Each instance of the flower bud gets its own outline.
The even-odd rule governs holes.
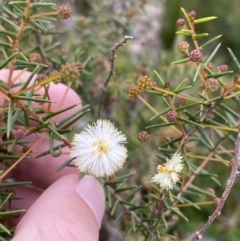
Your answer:
[[[209,63],[207,67],[212,71],[214,71],[214,65],[211,63]]]
[[[193,10],[188,13],[188,18],[189,16],[190,20],[194,20],[196,15],[196,12]]]
[[[157,86],[157,83],[155,81],[151,81],[151,87],[153,88]]]
[[[189,44],[186,42],[184,41],[178,44],[178,50],[181,54],[185,54],[188,50],[189,48]]]
[[[165,83],[165,87],[167,90],[170,86],[170,82],[168,81],[166,82]]]
[[[69,18],[71,14],[71,10],[69,6],[65,5],[61,5],[60,7],[59,5],[58,11],[57,9],[58,15],[61,19],[65,19]]]
[[[206,91],[211,92],[213,92],[219,89],[220,86],[218,80],[214,78],[209,78],[205,83],[205,87]]]
[[[192,51],[189,53],[189,55],[190,59],[194,62],[201,62],[202,60],[202,55],[200,51],[196,49]]]
[[[140,93],[139,89],[135,86],[129,86],[128,89],[128,93],[129,97],[134,98],[136,98],[139,94]]]
[[[216,197],[216,198],[213,199],[213,205],[216,207],[220,204],[221,200],[221,199]]]
[[[29,56],[29,61],[31,62],[38,63],[42,63],[42,58],[40,54],[35,52],[33,54],[32,52]]]
[[[42,82],[44,80],[48,78],[49,77],[45,74],[37,74],[36,81],[36,83]]]
[[[75,67],[79,72],[80,73],[82,73],[83,69],[83,68],[82,64],[78,61],[74,62],[73,63],[73,64]]]
[[[181,18],[177,20],[177,26],[180,27],[184,27],[185,25],[185,20]]]
[[[180,105],[184,105],[186,103],[186,99],[185,99],[181,97],[177,97],[177,103]]]
[[[177,119],[177,113],[174,111],[169,111],[166,115],[168,121],[171,122]]]
[[[201,82],[199,86],[200,88],[200,89],[204,90],[205,88],[205,84]]]
[[[24,130],[20,129],[15,129],[17,130],[13,130],[12,133],[13,137],[18,140],[19,140],[23,139],[26,135],[26,132]]]
[[[51,77],[56,76],[61,74],[57,71],[55,70],[51,72],[50,71],[49,77]],[[61,78],[59,77],[58,77],[52,81],[54,82],[52,83],[57,84],[61,82]]]
[[[215,190],[212,188],[207,188],[207,190],[206,191],[211,194],[215,195]]]
[[[142,142],[146,142],[149,138],[149,136],[148,132],[144,131],[141,131],[138,135],[138,140]]]
[[[234,78],[234,84],[236,85],[240,85],[240,81],[236,75]]]
[[[137,81],[137,87],[140,91],[141,92],[145,92],[151,89],[152,87],[152,82],[150,78],[151,77],[145,76],[140,76]]]
[[[71,63],[66,63],[66,64],[61,66],[60,73],[60,75],[63,81],[67,82],[71,82],[77,79],[80,74],[82,71],[82,65],[78,62],[75,62]]]
[[[226,65],[222,65],[218,67],[218,68],[220,72],[224,72],[228,71],[228,66]]]

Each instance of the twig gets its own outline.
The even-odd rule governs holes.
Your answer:
[[[47,135],[47,133],[46,133],[40,138],[39,139],[39,140],[32,145],[20,158],[3,173],[0,177],[0,183],[2,183],[3,178],[14,168],[24,159],[27,155],[28,154],[44,139]]]
[[[238,127],[238,133],[235,148],[235,154],[234,158],[232,162],[232,169],[229,178],[227,182],[226,187],[220,199],[220,201],[218,205],[213,213],[205,224],[200,230],[196,232],[194,236],[191,240],[192,241],[196,241],[201,239],[203,237],[202,236],[212,223],[221,213],[221,211],[231,190],[232,187],[236,179],[239,175],[238,167],[238,163],[240,163],[240,123]]]
[[[109,75],[105,81],[103,91],[101,96],[98,110],[97,114],[97,118],[99,118],[100,114],[100,111],[107,91],[107,87],[109,82],[111,78],[114,73],[114,65],[116,56],[115,53],[118,48],[122,46],[129,40],[133,39],[133,37],[131,36],[125,36],[124,38],[111,49],[112,53],[110,60],[110,65],[111,63]]]

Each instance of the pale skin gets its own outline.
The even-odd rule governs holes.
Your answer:
[[[13,224],[17,225],[13,241],[24,241],[28,240],[41,241],[49,240],[54,241],[67,240],[65,241],[78,240],[94,241],[98,240],[100,226],[105,207],[105,201],[104,190],[98,181],[90,176],[86,176],[79,181],[79,172],[76,168],[68,167],[55,174],[55,169],[68,159],[68,156],[62,155],[56,158],[49,155],[36,159],[25,159],[7,176],[15,178],[19,181],[31,181],[34,187],[20,187],[15,189],[16,195],[23,198],[21,200],[13,201],[11,207],[15,209],[27,209],[26,213],[17,219],[13,220]],[[52,106],[53,110],[58,110],[60,101],[65,92],[67,87],[62,84],[55,85],[51,84],[49,93],[52,101],[56,102]],[[62,108],[81,102],[79,96],[71,89],[70,89],[64,102]],[[40,152],[49,149],[49,141],[46,137],[34,150]],[[9,70],[4,69],[0,71],[0,79],[7,82]],[[39,139],[39,135],[33,134],[24,138],[32,143]],[[26,80],[30,73],[26,72],[17,81]],[[59,116],[60,119],[76,110],[77,109],[73,109]],[[5,98],[0,94],[0,106]],[[70,150],[66,147],[62,151],[66,153]],[[14,77],[20,72],[15,70]]]

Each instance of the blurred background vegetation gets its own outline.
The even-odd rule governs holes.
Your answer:
[[[150,174],[154,169],[154,164],[157,160],[156,155],[160,154],[157,148],[161,142],[161,137],[169,130],[152,129],[153,134],[160,135],[160,138],[153,138],[147,143],[138,142],[138,133],[143,130],[149,125],[149,120],[152,114],[140,101],[129,99],[127,90],[130,85],[134,83],[139,75],[150,75],[155,82],[154,70],[161,74],[162,80],[170,82],[171,87],[177,86],[179,82],[188,77],[189,84],[194,74],[194,70],[186,64],[171,66],[171,62],[183,58],[178,52],[176,46],[183,38],[176,35],[177,28],[176,23],[177,19],[181,17],[180,7],[184,7],[188,11],[195,10],[198,18],[209,16],[217,16],[218,18],[211,22],[197,26],[199,33],[209,32],[209,38],[222,34],[220,51],[213,62],[215,68],[221,64],[227,64],[231,70],[237,70],[226,49],[230,47],[238,59],[240,59],[239,36],[238,30],[239,26],[239,12],[240,1],[235,0],[227,1],[210,0],[206,2],[202,0],[131,0],[127,1],[115,0],[100,1],[96,0],[77,0],[73,1],[59,1],[59,3],[71,4],[73,13],[71,18],[65,21],[58,21],[50,26],[54,34],[42,38],[41,44],[31,44],[24,49],[25,53],[39,52],[45,55],[46,64],[50,64],[51,68],[47,69],[46,73],[59,68],[64,62],[79,61],[84,64],[84,71],[79,82],[74,83],[74,88],[82,98],[83,104],[91,104],[91,113],[87,115],[77,124],[76,132],[96,118],[103,85],[109,73],[110,65],[111,48],[126,35],[130,35],[135,38],[117,50],[115,66],[115,74],[110,81],[100,117],[113,120],[123,132],[127,133],[129,157],[122,173],[137,171],[136,183],[144,186],[150,179]],[[240,186],[237,182],[223,211],[223,215],[213,224],[206,234],[214,240],[223,241],[229,240],[238,241],[240,236],[239,222],[240,208],[238,199]],[[172,227],[172,235],[178,233],[179,240],[183,240],[204,223],[214,210],[213,206],[206,206],[200,211],[187,207],[185,213],[190,221],[186,222],[181,219],[176,227]],[[213,188],[219,196],[222,192],[229,173],[225,167],[218,164],[216,169],[213,162],[209,167],[209,172],[215,172],[222,186],[203,178],[196,178],[195,185],[201,184],[201,188]],[[159,110],[161,109],[158,99],[151,95],[144,95],[145,99]],[[203,52],[205,58],[217,44],[217,43]],[[53,43],[57,45],[51,49],[45,49],[45,47]],[[231,107],[238,111],[236,104]],[[232,149],[234,141],[228,145]],[[234,78],[230,76],[229,83]],[[200,201],[197,196],[194,201]],[[31,39],[26,39],[31,43]]]
[[[134,84],[138,76],[144,74],[151,76],[155,81],[153,70],[157,70],[165,81],[170,81],[171,86],[175,86],[185,78],[192,78],[193,74],[188,66],[171,66],[170,63],[183,57],[178,53],[176,46],[183,38],[176,35],[177,28],[176,23],[177,19],[181,17],[180,7],[184,7],[188,11],[195,10],[198,18],[209,16],[217,16],[218,18],[212,22],[196,26],[198,33],[209,33],[209,38],[222,34],[220,51],[214,61],[215,68],[221,64],[227,64],[230,69],[237,70],[227,51],[227,47],[231,48],[238,59],[240,59],[240,53],[238,31],[238,11],[240,2],[236,0],[230,1],[224,1],[210,0],[206,3],[201,0],[191,1],[187,0],[143,1],[114,1],[105,1],[106,5],[95,5],[97,1],[82,1],[81,7],[77,3],[79,15],[75,16],[77,24],[74,31],[79,37],[81,49],[85,51],[84,55],[92,54],[94,58],[87,66],[82,80],[85,88],[79,88],[80,95],[87,103],[91,102],[92,106],[96,105],[96,99],[99,94],[97,89],[92,86],[92,79],[97,85],[104,82],[109,70],[108,56],[110,56],[110,48],[126,34],[134,36],[134,40],[128,43],[123,48],[118,50],[115,68],[116,72],[111,81],[108,89],[107,98],[104,105],[104,111],[100,115],[114,120],[124,132],[128,133],[128,140],[129,158],[124,168],[138,172],[138,184],[144,184],[149,178],[149,171],[153,170],[152,165],[156,160],[156,154],[159,154],[156,148],[161,141],[160,137],[143,144],[137,140],[138,133],[145,129],[152,114],[149,110],[140,103],[127,97],[127,88],[130,84]],[[240,186],[238,182],[234,188],[220,218],[212,226],[207,233],[207,236],[219,241],[229,240],[236,241],[240,238],[239,221],[240,209],[238,200]],[[179,225],[172,230],[172,234],[178,231],[180,235],[178,240],[183,240],[205,222],[213,211],[213,206],[206,207],[199,211],[187,207],[185,213],[191,222],[180,220]],[[196,178],[195,185],[201,184],[202,188],[212,188],[221,196],[226,179],[229,174],[224,166],[218,165],[217,169],[212,163],[209,171],[217,174],[219,181],[223,186],[219,186],[215,183],[203,178]],[[155,106],[159,104],[154,97],[149,96],[147,101]],[[215,48],[216,44],[204,51],[205,58]],[[156,134],[165,134],[160,130],[154,130]],[[75,45],[67,45],[74,49]],[[196,197],[195,202],[202,198]],[[229,142],[229,147],[234,144]],[[90,91],[92,95],[88,95]]]
[[[126,34],[134,36],[134,40],[129,42],[122,48],[118,50],[115,68],[115,73],[109,85],[107,96],[101,116],[112,119],[120,125],[121,130],[128,134],[128,141],[129,157],[125,169],[134,170],[138,173],[138,184],[144,184],[149,178],[149,171],[153,171],[151,163],[156,162],[156,154],[159,154],[156,148],[161,141],[160,137],[143,144],[137,140],[137,135],[149,124],[148,120],[152,115],[150,111],[140,103],[127,97],[127,88],[130,84],[134,84],[136,79],[139,75],[146,74],[154,78],[153,70],[158,71],[164,80],[170,82],[171,86],[175,86],[186,77],[191,80],[193,73],[188,66],[171,66],[170,63],[183,57],[177,51],[176,45],[184,39],[174,34],[177,30],[176,21],[181,17],[180,7],[184,7],[188,11],[195,10],[198,18],[209,16],[217,16],[218,18],[212,22],[196,26],[198,33],[209,33],[209,38],[222,34],[220,51],[214,61],[215,68],[221,64],[227,64],[230,69],[237,70],[227,51],[227,47],[231,48],[239,60],[240,58],[239,38],[238,29],[238,14],[240,2],[236,0],[226,1],[209,0],[207,3],[201,0],[171,0],[159,1],[155,0],[143,1],[105,1],[102,5],[97,1],[85,1],[77,2],[77,12],[74,18],[76,24],[73,31],[71,31],[73,44],[69,42],[69,32],[65,35],[68,39],[66,44],[70,51],[80,47],[83,52],[83,56],[93,56],[85,70],[85,74],[82,78],[83,87],[77,89],[84,101],[96,107],[96,101],[101,91],[92,85],[93,81],[98,86],[104,82],[109,70],[109,64],[110,48]],[[240,183],[236,184],[224,209],[223,214],[212,226],[206,234],[214,240],[223,241],[229,240],[236,241],[240,238],[239,221],[240,209],[238,200]],[[214,207],[210,206],[199,211],[186,208],[186,214],[190,221],[187,223],[181,220],[176,228],[180,232],[179,240],[191,233],[203,224],[212,212]],[[195,184],[201,184],[202,187],[214,189],[219,196],[222,192],[225,182],[229,174],[224,166],[218,165],[218,169],[211,163],[210,170],[218,175],[218,180],[223,186],[219,186],[215,183],[209,183],[209,179],[197,178]],[[160,105],[154,97],[149,96],[147,101],[155,106]],[[205,58],[215,48],[216,44],[204,51]],[[164,134],[162,130],[154,130],[156,134]],[[200,201],[198,196],[195,201]],[[176,232],[174,227],[172,233]],[[234,143],[229,143],[229,147]]]

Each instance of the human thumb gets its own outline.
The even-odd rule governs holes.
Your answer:
[[[105,200],[103,188],[96,179],[90,176],[86,175],[78,182],[78,175],[74,174],[69,174],[59,179],[55,182],[40,196],[23,217],[17,226],[14,237],[11,241],[20,241],[33,240],[37,241],[48,240],[56,241],[65,240],[81,240],[94,241],[98,240],[100,226],[105,207]]]

